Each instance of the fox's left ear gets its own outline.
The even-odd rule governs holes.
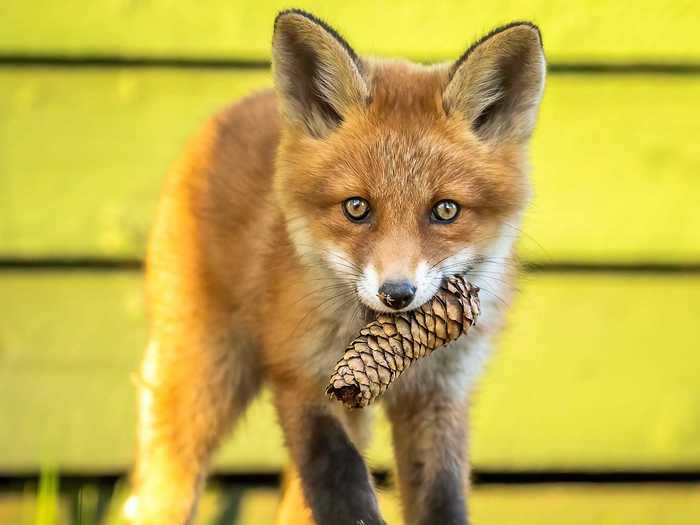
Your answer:
[[[540,32],[536,25],[526,22],[516,22],[495,30],[471,46],[449,69],[449,82],[443,94],[443,105],[448,114],[460,112],[478,136],[488,142],[507,142],[526,143],[533,131],[544,86],[546,67]]]

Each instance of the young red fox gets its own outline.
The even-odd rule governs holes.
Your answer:
[[[265,383],[270,388],[293,463],[278,520],[278,524],[375,525],[383,523],[362,452],[367,441],[369,409],[350,411],[324,397],[330,372],[346,346],[373,311],[400,311],[414,309],[433,296],[445,276],[461,273],[483,289],[481,321],[469,335],[410,368],[384,396],[384,406],[391,422],[405,522],[411,525],[462,525],[468,523],[465,496],[468,480],[466,414],[470,389],[503,315],[513,281],[513,245],[528,196],[527,147],[536,119],[546,70],[539,29],[528,22],[514,23],[497,29],[471,46],[455,63],[426,66],[400,61],[361,58],[330,26],[303,11],[280,12],[275,22],[272,51],[275,91],[262,91],[233,105],[208,121],[167,183],[148,250],[147,277],[152,335],[142,367],[138,458],[127,513],[136,525],[191,524],[211,453]]]

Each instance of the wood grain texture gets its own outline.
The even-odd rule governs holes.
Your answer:
[[[210,113],[239,97],[270,83],[269,72],[100,69],[73,70],[4,68],[0,70],[0,207],[0,257],[141,257],[164,172],[176,158],[187,139]],[[700,263],[700,217],[696,208],[700,193],[700,143],[688,139],[700,134],[700,122],[691,109],[700,97],[700,81],[690,76],[601,76],[551,75],[533,145],[535,196],[525,224],[520,253],[526,261],[541,263],[573,262],[578,263]]]
[[[360,52],[378,55],[401,55],[423,60],[455,59],[474,40],[494,27],[515,20],[533,20],[542,28],[550,61],[615,63],[626,62],[697,62],[700,58],[700,41],[696,38],[697,22],[700,12],[697,2],[682,0],[666,3],[652,2],[577,0],[573,2],[522,1],[496,0],[476,6],[459,0],[451,0],[439,3],[390,1],[379,4],[366,0],[354,2],[300,0],[292,4],[326,19],[341,31]],[[277,0],[211,0],[204,4],[193,0],[137,2],[122,0],[107,0],[66,2],[6,0],[0,10],[0,52],[21,54],[100,55],[152,57],[225,58],[237,60],[269,60],[273,19],[278,10],[290,7],[288,2]]]
[[[475,467],[494,469],[700,469],[699,411],[700,395],[697,386],[700,304],[700,276],[540,275],[526,275],[510,327],[474,399],[472,445]],[[129,373],[137,367],[145,342],[140,275],[131,273],[3,272],[0,276],[0,383],[0,429],[0,470],[6,472],[35,471],[42,465],[55,465],[69,471],[98,472],[125,468],[130,463],[134,434],[135,397]],[[233,439],[227,441],[217,459],[219,469],[241,472],[277,472],[286,460],[280,434],[266,399],[251,408]],[[387,467],[391,462],[388,427],[381,418],[368,457],[372,467]]]
[[[141,256],[163,176],[189,137],[212,111],[268,82],[268,72],[207,74],[203,77],[174,71],[84,70],[77,71],[0,69],[0,173],[0,208],[4,209],[0,223],[0,251],[1,255],[46,256],[71,256],[88,255],[114,257]]]
[[[697,509],[700,504],[700,487],[696,485],[665,485],[596,486],[576,485],[571,486],[477,487],[471,491],[471,514],[474,522],[495,525],[558,525],[625,524],[646,525],[670,524],[677,525],[695,525],[697,521]],[[264,525],[274,523],[280,493],[272,489],[249,489],[240,494],[238,489],[221,490],[217,487],[211,487],[204,493],[194,525]],[[37,500],[29,491],[16,495],[6,495],[0,499],[0,523],[27,525],[35,523]],[[382,490],[379,495],[380,507],[388,524],[395,525],[403,524],[396,490]],[[105,520],[106,525],[120,525],[119,512],[125,495],[123,490],[117,490],[117,494],[110,505]],[[94,503],[94,486],[83,486],[81,523],[92,523],[89,519]],[[55,525],[73,525],[66,501],[59,502]],[[238,508],[238,513],[232,521],[232,508]]]
[[[665,524],[682,525],[695,525],[697,521],[697,509],[700,504],[700,485],[633,485],[624,486],[588,486],[584,485],[512,487],[475,487],[471,494],[471,515],[474,522],[495,525],[562,525],[620,524],[651,525]],[[264,525],[273,523],[281,495],[275,489],[248,489],[241,493],[239,489],[210,487],[203,495],[194,525]],[[35,517],[38,499],[28,491],[21,494],[7,494],[0,498],[0,523],[28,525],[36,522]],[[396,490],[382,490],[379,494],[379,503],[385,519],[391,525],[403,524]],[[81,523],[94,523],[88,519],[93,516],[95,487],[86,484],[82,489]],[[126,494],[121,486],[112,500],[105,517],[105,525],[121,525],[119,512]],[[74,525],[68,510],[68,501],[58,502],[58,511],[54,525]],[[238,508],[237,516],[231,511]]]

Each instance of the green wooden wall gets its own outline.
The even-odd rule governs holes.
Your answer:
[[[550,60],[560,63],[580,62],[613,64],[646,63],[696,63],[700,58],[700,43],[696,36],[698,11],[697,3],[691,0],[676,0],[667,2],[620,0],[613,2],[598,0],[553,0],[467,2],[460,0],[446,0],[439,2],[358,0],[351,2],[319,0],[278,1],[272,0],[208,0],[205,4],[196,0],[153,0],[146,2],[123,0],[71,0],[63,2],[48,0],[4,0],[2,8],[3,30],[0,34],[0,48],[8,53],[143,57],[173,57],[199,59],[226,58],[244,61],[268,60],[272,20],[279,10],[291,7],[301,7],[329,20],[363,53],[407,56],[419,60],[442,60],[456,57],[471,42],[495,26],[515,20],[532,20],[542,27]]]
[[[700,8],[698,2],[493,1],[486,5],[464,2],[297,2],[338,26],[360,53],[402,55],[419,60],[444,60],[458,55],[475,37],[497,24],[523,17],[541,24],[551,70],[533,150],[536,197],[525,224],[520,254],[539,271],[526,273],[511,322],[474,401],[472,448],[476,468],[503,470],[700,470],[700,192],[700,37],[697,30]],[[270,85],[269,45],[273,15],[284,4],[270,1],[148,2],[109,0],[59,2],[7,0],[0,5],[0,429],[0,473],[32,473],[46,464],[77,472],[94,473],[126,469],[131,457],[135,399],[130,377],[144,345],[142,281],[139,269],[96,270],[81,265],[54,267],[60,261],[140,261],[163,175],[187,138],[212,111],[254,89]],[[285,458],[269,406],[262,399],[218,457],[218,468],[228,472],[277,472]],[[373,466],[384,468],[391,463],[386,424],[381,420],[369,457]]]

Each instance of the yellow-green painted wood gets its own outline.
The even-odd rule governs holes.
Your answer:
[[[570,487],[549,486],[545,487],[510,487],[478,488],[473,490],[470,502],[470,514],[473,522],[495,525],[540,525],[555,524],[580,525],[603,524],[608,525],[670,523],[677,525],[690,525],[696,518],[696,511],[700,498],[698,487],[666,486],[600,487],[576,486]],[[270,521],[256,521],[258,512],[261,518],[270,514],[262,514],[274,500],[263,500],[263,494],[256,491],[244,500],[244,513],[241,517],[241,525],[253,525],[257,523],[273,523]],[[380,506],[387,522],[396,525],[403,523],[397,493],[393,491],[380,495]]]
[[[653,485],[649,486],[595,486],[576,485],[570,486],[503,487],[477,487],[472,492],[470,502],[471,521],[492,525],[562,525],[632,525],[657,524],[690,525],[696,523],[698,506],[700,502],[700,486]],[[253,525],[273,523],[279,496],[275,490],[255,490],[243,497],[239,525]],[[392,490],[380,493],[379,502],[386,523],[397,525],[403,524],[397,492]]]
[[[568,485],[505,487],[477,487],[471,491],[470,511],[473,522],[491,525],[511,525],[515,523],[525,525],[660,525],[695,525],[697,521],[697,510],[700,503],[700,486],[664,484],[615,486],[602,484],[597,486],[583,485]],[[240,500],[239,513],[235,521],[220,521],[232,494],[212,487],[203,494],[194,525],[269,525],[274,521],[281,494],[275,489],[253,489],[244,491]],[[27,490],[24,494],[0,496],[0,522],[15,525],[35,525],[38,503],[36,496]],[[379,491],[379,505],[386,522],[395,525],[403,523],[396,489]],[[123,525],[120,515],[125,490],[121,489],[111,503],[103,525]],[[81,490],[82,518],[89,516],[94,507],[94,487],[87,485]],[[57,518],[53,525],[73,525],[68,510],[68,500],[58,501]],[[81,521],[87,525],[93,525],[93,521]]]
[[[0,69],[0,210],[0,254],[7,256],[84,255],[132,257],[141,254],[163,175],[188,137],[211,112],[236,98],[268,83],[269,72],[191,74],[174,71]]]
[[[59,2],[47,0],[5,0],[0,8],[0,50],[5,53],[80,55],[107,55],[198,58],[205,57],[262,60],[268,59],[274,17],[277,12],[292,5],[310,10],[335,25],[361,53],[403,55],[425,60],[456,58],[474,40],[495,26],[514,20],[528,19],[540,24],[550,60],[568,62],[697,62],[700,58],[700,41],[697,37],[697,22],[700,12],[697,2],[681,0],[671,2],[578,0],[571,2],[497,0],[475,3],[453,0],[436,3],[413,1],[343,1],[298,0],[292,3],[279,0],[210,0],[204,3],[193,0],[136,2],[128,0],[110,0]]]
[[[700,505],[700,486],[666,484],[617,486],[604,484],[596,486],[589,485],[498,487],[476,487],[471,491],[470,511],[473,522],[494,525],[592,525],[657,525],[661,524],[692,525],[697,524],[697,510]],[[231,498],[239,496],[211,486],[201,499],[195,525],[266,525],[274,523],[277,506],[280,500],[279,491],[272,489],[254,489],[245,491],[240,499],[238,515],[234,522],[220,521]],[[36,525],[37,497],[27,490],[24,494],[0,496],[0,522],[15,525]],[[396,490],[380,491],[379,502],[385,520],[392,525],[403,524]],[[124,490],[118,490],[105,517],[105,525],[122,525],[119,512],[124,499]],[[94,507],[94,488],[87,484],[81,491],[83,510],[81,517],[86,518]],[[58,513],[54,525],[72,525],[66,499],[58,503]],[[92,521],[81,521],[87,525],[93,525]]]
[[[250,91],[270,84],[269,72],[153,70],[45,69],[2,68],[0,78],[0,257],[141,257],[162,179],[186,140],[210,113]],[[539,125],[533,144],[535,195],[524,229],[522,256],[529,262],[657,262],[696,263],[700,261],[700,176],[700,144],[691,138],[700,135],[700,121],[692,110],[700,99],[700,79],[690,76],[600,76],[551,75],[545,96]]]
[[[700,467],[700,390],[698,382],[700,335],[700,276],[670,276],[602,274],[538,274],[525,276],[509,329],[474,399],[472,445],[475,467],[497,469],[687,469]],[[0,471],[35,471],[44,464],[84,472],[123,469],[129,464],[133,445],[135,397],[130,373],[135,370],[145,343],[141,277],[136,273],[4,272],[0,275],[0,418]],[[226,443],[216,460],[219,468],[229,471],[278,471],[286,457],[269,403],[264,399],[252,407],[233,438]],[[391,463],[387,423],[381,418],[368,456],[371,466],[386,467]]]
[[[676,452],[682,449],[692,450],[700,438],[700,393],[697,361],[700,344],[700,277],[613,274],[605,276],[584,275],[567,277],[551,273],[525,278],[510,326],[502,341],[501,350],[475,396],[473,452],[479,463],[494,469],[577,468],[585,457],[588,468],[604,470],[611,465],[629,469],[666,467],[684,469],[698,465],[700,448],[683,459]]]

